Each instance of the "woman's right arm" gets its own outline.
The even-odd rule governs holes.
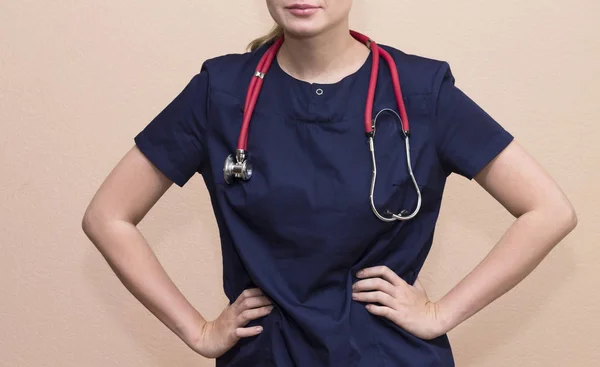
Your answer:
[[[151,162],[136,144],[121,160],[111,172],[100,187],[87,208],[82,221],[83,230],[100,252],[126,288],[152,313],[192,349],[203,356],[209,358],[219,357],[236,344],[240,338],[252,337],[262,332],[262,326],[245,327],[250,321],[263,317],[270,313],[273,307],[271,302],[259,288],[248,289],[241,293],[233,303],[226,306],[216,320],[207,322],[202,316],[187,300],[169,277],[142,235],[136,226],[174,182],[170,179]]]
[[[85,233],[101,253],[117,276],[130,292],[152,313],[187,344],[192,347],[198,345],[199,335],[207,321],[202,316],[187,300],[169,277],[144,238],[136,226],[173,183],[170,179],[154,166],[135,145],[121,160],[111,172],[102,184],[86,209],[82,222],[82,226]]]

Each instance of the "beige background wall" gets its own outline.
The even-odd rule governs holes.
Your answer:
[[[0,6],[0,283],[0,366],[145,366],[210,366],[214,363],[194,354],[127,292],[79,228],[83,210],[104,177],[133,143],[132,137],[178,93],[207,57],[242,51],[251,37],[270,29],[271,21],[262,0],[196,1],[1,1]],[[483,367],[516,366],[600,366],[600,292],[599,246],[600,118],[600,4],[597,0],[411,1],[383,0],[355,0],[352,26],[379,41],[416,54],[450,61],[459,86],[515,135],[557,179],[577,207],[580,220],[578,228],[522,284],[450,333],[458,366]],[[218,237],[203,182],[198,175],[183,189],[173,187],[139,226],[171,276],[194,305],[209,318],[216,317],[224,305]],[[487,253],[513,218],[473,182],[454,177],[449,181],[434,247],[421,275],[431,298],[441,297]]]

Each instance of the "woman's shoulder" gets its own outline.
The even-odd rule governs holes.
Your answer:
[[[450,67],[447,61],[437,59],[421,55],[408,53],[392,46],[384,45],[378,45],[390,54],[395,61],[403,91],[406,90],[407,94],[423,95],[424,94],[436,94],[444,78],[450,78],[454,81]]]
[[[237,95],[241,92],[246,90],[249,82],[254,73],[259,62],[266,49],[262,47],[254,51],[250,51],[242,53],[229,53],[210,58],[204,61],[202,65],[202,72],[208,73],[211,91]],[[244,88],[239,87],[244,84]]]

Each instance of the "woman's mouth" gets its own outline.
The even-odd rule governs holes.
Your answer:
[[[309,16],[315,13],[320,9],[318,8],[320,7],[307,4],[294,4],[285,8],[294,15],[299,16]]]

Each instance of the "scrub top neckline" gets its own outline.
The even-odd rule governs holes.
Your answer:
[[[357,70],[347,75],[336,82],[330,83],[312,83],[298,79],[289,74],[282,69],[276,56],[274,59],[270,71],[274,80],[281,81],[277,88],[274,84],[265,83],[265,94],[270,95],[279,102],[275,108],[286,107],[279,109],[281,113],[297,121],[316,123],[333,122],[339,122],[364,113],[364,104],[349,104],[348,101],[359,88],[366,98],[367,90],[365,86],[369,83],[372,64],[372,51]]]
[[[331,83],[313,83],[302,80],[295,77],[290,74],[284,70],[279,63],[278,58],[278,54],[274,57],[272,65],[276,73],[281,75],[290,82],[307,87],[312,88],[326,88],[330,90],[335,88],[340,87],[352,80],[356,78],[360,75],[371,69],[370,67],[372,59],[372,52],[369,52],[368,56],[357,70],[345,76],[338,81]]]

